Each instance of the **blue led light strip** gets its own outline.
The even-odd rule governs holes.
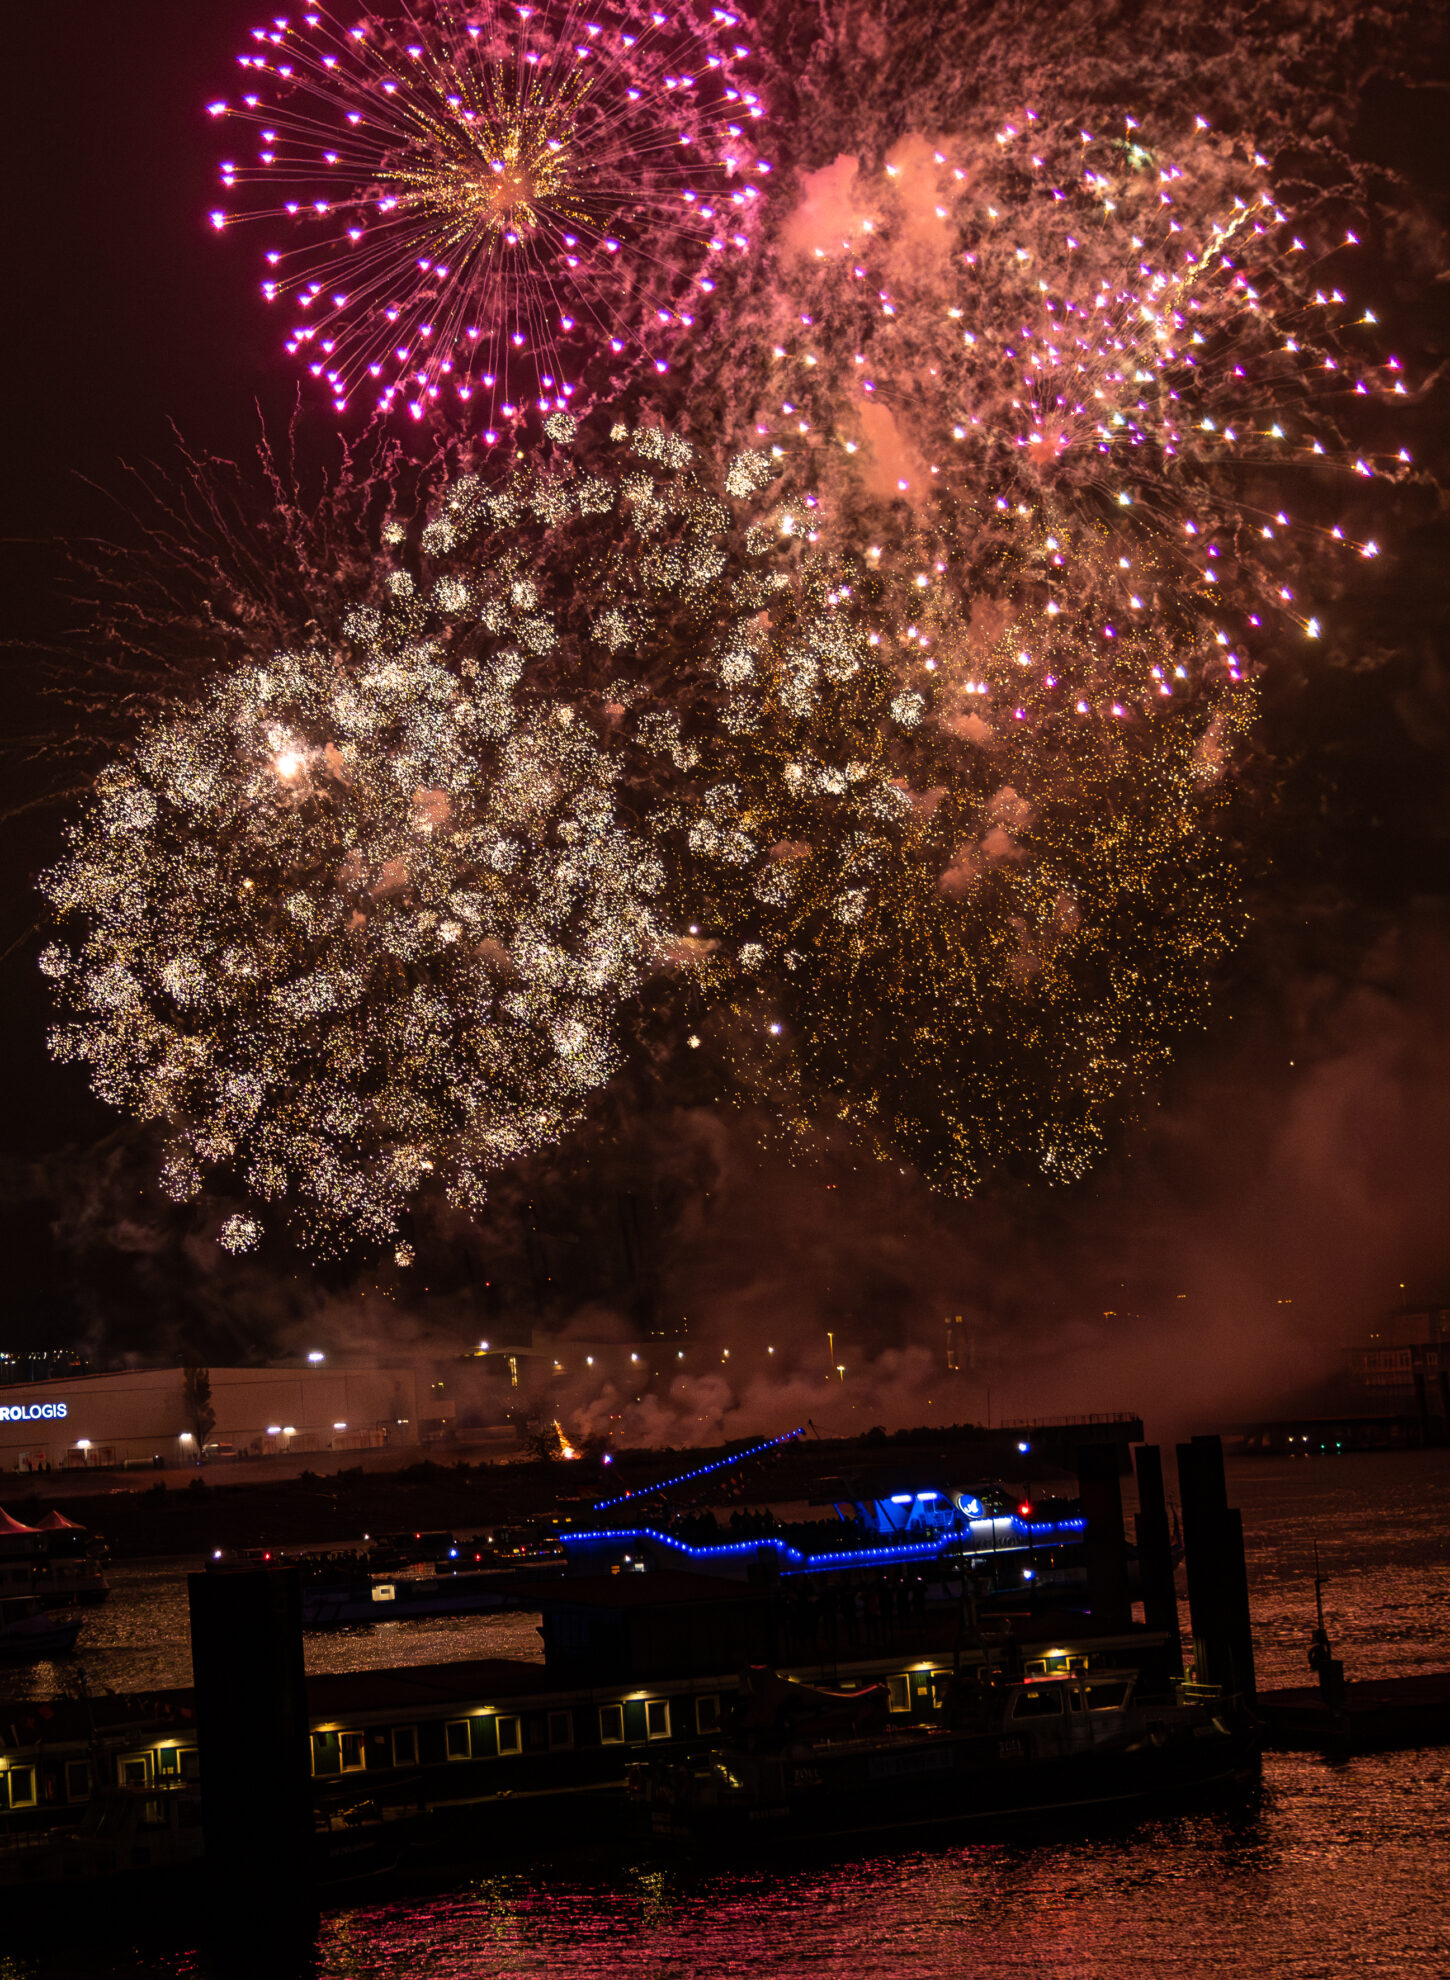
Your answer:
[[[646,1497],[706,1476],[723,1469],[731,1469],[783,1444],[804,1436],[806,1427],[801,1426],[782,1435],[713,1463],[679,1475],[625,1492],[611,1499],[596,1502],[593,1509],[597,1512],[605,1511],[639,1497]]]
[[[735,1557],[765,1549],[777,1553],[785,1564],[812,1569],[840,1566],[857,1566],[932,1559],[971,1540],[971,1535],[955,1534],[883,1548],[859,1548],[830,1553],[806,1554],[779,1539],[763,1538],[697,1547],[654,1529],[607,1529],[598,1532],[560,1535],[564,1548],[593,1543],[647,1540],[694,1559],[705,1560]],[[1082,1533],[1087,1523],[1083,1518],[1056,1523],[1040,1522],[1030,1525],[1014,1518],[1010,1523],[1029,1540]],[[989,1543],[966,1549],[978,1557],[988,1557],[994,1550]]]

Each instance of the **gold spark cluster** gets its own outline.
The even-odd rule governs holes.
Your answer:
[[[281,1216],[319,1253],[391,1238],[416,1192],[431,1184],[467,1207],[482,1201],[490,1171],[561,1135],[615,1068],[617,1011],[657,950],[661,860],[620,822],[615,767],[582,717],[523,683],[528,659],[552,638],[521,581],[472,594],[455,580],[423,597],[405,569],[385,562],[381,603],[351,610],[337,638],[235,668],[198,699],[155,722],[103,773],[64,859],[42,880],[64,932],[41,956],[65,1012],[50,1041],[56,1057],[83,1061],[101,1098],[168,1131],[163,1183],[180,1200],[212,1185],[245,1195],[255,1207],[227,1218],[220,1241],[244,1250]]]
[[[763,449],[742,451],[719,476],[678,434],[617,424],[608,443],[557,419],[558,460],[522,467],[502,489],[468,478],[449,491],[422,537],[449,568],[466,569],[489,531],[505,526],[565,635],[555,674],[610,723],[637,815],[668,867],[664,959],[681,977],[684,1044],[715,1064],[737,1096],[765,1102],[795,1130],[833,1121],[948,1187],[966,1190],[1003,1163],[1065,1180],[1086,1168],[1126,1090],[1164,1060],[1170,1039],[1198,1015],[1233,926],[1236,870],[1224,827],[1228,767],[1251,715],[1254,691],[1212,644],[1165,694],[1163,644],[1151,631],[1125,625],[1122,638],[1091,645],[1044,625],[1045,670],[1023,664],[1018,627],[978,613],[910,541],[847,557],[833,545],[817,499],[784,486],[782,464]]]

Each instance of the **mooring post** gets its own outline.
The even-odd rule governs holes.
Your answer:
[[[256,1903],[299,1893],[311,1879],[314,1846],[309,1735],[301,1631],[300,1578],[296,1568],[218,1567],[188,1577],[206,1859],[210,1878]]]
[[[1166,1661],[1170,1673],[1182,1673],[1182,1650],[1173,1559],[1160,1447],[1141,1443],[1134,1452],[1139,1502],[1135,1525],[1145,1626],[1166,1634]]]
[[[1131,1626],[1131,1602],[1126,1570],[1122,1500],[1119,1471],[1120,1451],[1117,1444],[1100,1443],[1078,1446],[1077,1458],[1080,1503],[1087,1522],[1085,1554],[1090,1610],[1095,1624],[1109,1632],[1124,1632]]]
[[[1253,1701],[1256,1685],[1241,1513],[1228,1507],[1221,1438],[1195,1435],[1191,1443],[1176,1446],[1196,1672],[1199,1678]]]

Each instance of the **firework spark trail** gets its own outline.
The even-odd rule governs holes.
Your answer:
[[[254,31],[241,97],[210,104],[211,115],[256,127],[256,155],[222,163],[224,189],[245,188],[246,207],[213,211],[215,228],[247,216],[287,225],[267,249],[266,299],[292,298],[296,313],[286,346],[328,389],[339,411],[363,393],[384,410],[438,411],[496,437],[497,422],[587,402],[590,363],[668,370],[668,343],[708,305],[719,268],[748,247],[769,168],[751,140],[761,101],[741,73],[750,52],[731,13],[678,6],[670,13],[622,0],[586,12],[575,0],[461,9],[449,0],[421,0],[416,9],[348,28],[320,10]]]
[[[902,144],[878,188],[860,180],[800,222],[811,239],[798,322],[775,345],[778,393],[756,415],[757,436],[811,452],[823,489],[897,504],[925,546],[917,552],[966,594],[1006,601],[1016,618],[1003,637],[1029,656],[1040,696],[1065,646],[1120,640],[1128,629],[1150,627],[1164,650],[1143,691],[1166,699],[1188,678],[1178,645],[1232,675],[1250,669],[1286,627],[1314,639],[1323,630],[1321,596],[1343,588],[1352,558],[1374,559],[1380,544],[1358,524],[1364,483],[1412,472],[1408,451],[1385,439],[1384,408],[1408,397],[1400,361],[1373,353],[1374,311],[1349,303],[1340,284],[1357,243],[1342,200],[1324,195],[1296,214],[1272,190],[1264,159],[1195,129],[1178,164],[1152,150],[1132,119],[1112,138],[1027,117],[1000,128],[988,146]]]
[[[199,702],[145,728],[133,750],[103,773],[66,857],[42,882],[68,937],[41,956],[66,1010],[51,1049],[88,1065],[96,1092],[113,1106],[166,1123],[172,1138],[163,1181],[178,1199],[196,1195],[208,1173],[285,1214],[306,1242],[322,1253],[393,1236],[412,1196],[430,1181],[455,1201],[476,1208],[491,1170],[560,1135],[614,1068],[616,1010],[660,944],[652,902],[664,879],[660,861],[618,822],[611,765],[575,712],[519,688],[525,664],[506,636],[543,637],[536,612],[493,613],[494,631],[470,643],[466,592],[444,586],[427,606],[392,569],[393,612],[363,605],[349,615],[343,643],[281,653],[230,672]],[[250,1209],[227,1222],[222,1242],[245,1249],[262,1229]]]

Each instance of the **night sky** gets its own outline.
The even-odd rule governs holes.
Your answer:
[[[0,1196],[9,1242],[1,1343],[165,1355],[190,1344],[218,1359],[282,1348],[321,1325],[338,1341],[459,1341],[535,1319],[588,1332],[689,1323],[695,1336],[811,1342],[828,1326],[871,1361],[881,1420],[915,1421],[943,1314],[971,1314],[994,1358],[1000,1395],[1028,1409],[1170,1406],[1199,1425],[1268,1400],[1309,1397],[1383,1309],[1404,1299],[1450,1298],[1450,790],[1450,661],[1445,639],[1449,545],[1432,496],[1401,500],[1384,522],[1385,557],[1345,606],[1351,626],[1321,669],[1270,674],[1247,847],[1249,929],[1217,983],[1213,1015],[1086,1183],[1061,1191],[1002,1184],[961,1205],[840,1146],[792,1164],[747,1115],[716,1112],[639,1069],[570,1142],[502,1183],[480,1229],[438,1220],[411,1280],[360,1257],[320,1272],[278,1246],[236,1262],[153,1187],[154,1146],[90,1098],[81,1070],[48,1061],[33,875],[56,855],[68,789],[86,766],[57,749],[71,718],[43,689],[69,625],[62,540],[128,528],[112,501],[127,462],[167,459],[172,421],[193,447],[242,459],[264,420],[285,428],[296,390],[255,287],[255,239],[208,229],[219,137],[203,113],[257,12],[230,1],[81,0],[7,22],[5,393],[0,525],[8,755],[0,983],[7,1077]],[[1383,318],[1414,379],[1432,379],[1446,357],[1449,66],[1443,8],[1188,7],[1164,17],[1139,7],[973,8],[970,18],[918,3],[888,8],[773,6],[762,22],[783,171],[887,147],[907,131],[950,131],[970,107],[1078,85],[1085,106],[1178,107],[1190,85],[1217,121],[1323,132],[1375,172],[1374,270]],[[1443,384],[1429,384],[1409,417],[1418,459],[1450,477]],[[729,1429],[773,1428],[776,1400],[760,1394],[718,1404]],[[326,449],[330,414],[304,398],[303,445]]]

